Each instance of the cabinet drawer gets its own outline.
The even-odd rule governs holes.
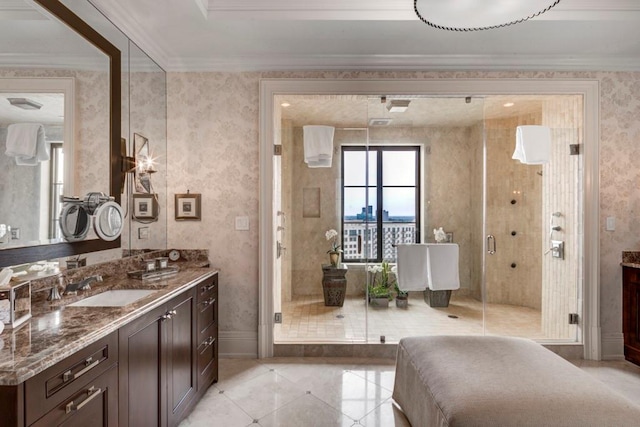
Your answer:
[[[69,426],[89,426],[116,427],[118,423],[118,409],[117,390],[118,384],[117,367],[112,365],[111,369],[99,376],[87,382],[68,398],[60,403],[35,423],[32,427],[56,426],[60,425]]]
[[[217,377],[217,368],[218,362],[217,353],[218,346],[217,325],[213,324],[204,331],[206,336],[201,344],[197,347],[198,371],[198,390],[209,385],[213,379]]]
[[[212,296],[207,299],[199,303],[198,304],[198,341],[199,345],[202,341],[202,340],[207,338],[204,334],[207,329],[213,324],[215,323],[216,316],[217,302],[217,297]]]
[[[29,408],[26,414],[26,424],[29,425],[49,411],[78,392],[82,385],[97,377],[116,363],[118,359],[117,340],[117,333],[113,333],[108,336],[88,346],[25,382],[25,406]]]
[[[217,297],[218,283],[218,275],[214,274],[213,276],[206,279],[197,285],[197,293],[198,297],[197,299],[199,303],[205,301],[211,297]]]

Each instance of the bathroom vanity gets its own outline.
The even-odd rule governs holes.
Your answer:
[[[173,276],[147,282],[128,278],[107,278],[95,293],[111,290],[146,289],[154,291],[125,306],[71,306],[66,301],[40,302],[32,307],[33,317],[18,329],[8,330],[1,334],[3,346],[0,350],[0,410],[3,426],[97,425],[108,426],[176,426],[189,412],[218,376],[218,271],[206,268],[185,268]]]
[[[624,346],[624,353],[625,359],[635,364],[640,365],[640,325],[638,321],[640,313],[640,264],[628,263],[623,263],[623,324]]]

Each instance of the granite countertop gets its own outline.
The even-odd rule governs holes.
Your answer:
[[[626,267],[636,268],[640,268],[640,251],[622,251],[622,259],[621,266]]]
[[[103,282],[92,284],[92,290],[78,292],[78,296],[64,296],[62,300],[51,302],[36,299],[32,301],[32,318],[14,330],[6,328],[0,335],[0,385],[17,385],[32,377],[81,349],[115,331],[127,323],[161,305],[199,281],[216,273],[216,269],[191,267],[187,268],[181,267],[180,271],[173,275],[153,280],[140,280],[121,277],[106,277]],[[151,289],[157,291],[133,303],[123,307],[72,307],[67,304],[112,289]]]

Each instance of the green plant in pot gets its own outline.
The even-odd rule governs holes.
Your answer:
[[[394,284],[394,288],[396,293],[396,306],[400,308],[407,308],[408,306],[408,295],[409,297],[408,291],[403,291],[398,287],[397,280]]]
[[[395,267],[393,267],[387,262],[383,262],[379,265],[371,265],[368,269],[369,273],[373,274],[373,277],[371,281],[368,285],[368,296],[370,304],[374,306],[388,306],[388,302],[393,299],[392,290],[395,283]]]

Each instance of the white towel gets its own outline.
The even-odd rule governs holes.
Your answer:
[[[403,291],[422,291],[426,289],[428,280],[427,261],[428,253],[427,255],[428,244],[396,244],[397,254],[397,275],[398,287]]]
[[[520,161],[521,163],[534,165],[539,164],[544,164],[549,162],[551,147],[551,131],[549,127],[545,126],[539,126],[530,125],[526,126],[518,126],[516,130],[516,146],[512,158]]]
[[[28,123],[9,124],[8,129],[5,155],[15,157],[17,165],[27,165],[34,166],[43,161],[49,160],[49,144],[46,140],[43,126],[39,124]]]
[[[459,246],[455,243],[437,243],[435,244],[427,244],[428,248],[428,259],[427,263],[428,281],[428,288],[434,291],[443,290],[454,290],[459,289],[460,285],[459,276]]]
[[[331,167],[333,151],[333,140],[335,128],[328,126],[303,126],[304,142],[304,150],[305,162],[311,167]]]

